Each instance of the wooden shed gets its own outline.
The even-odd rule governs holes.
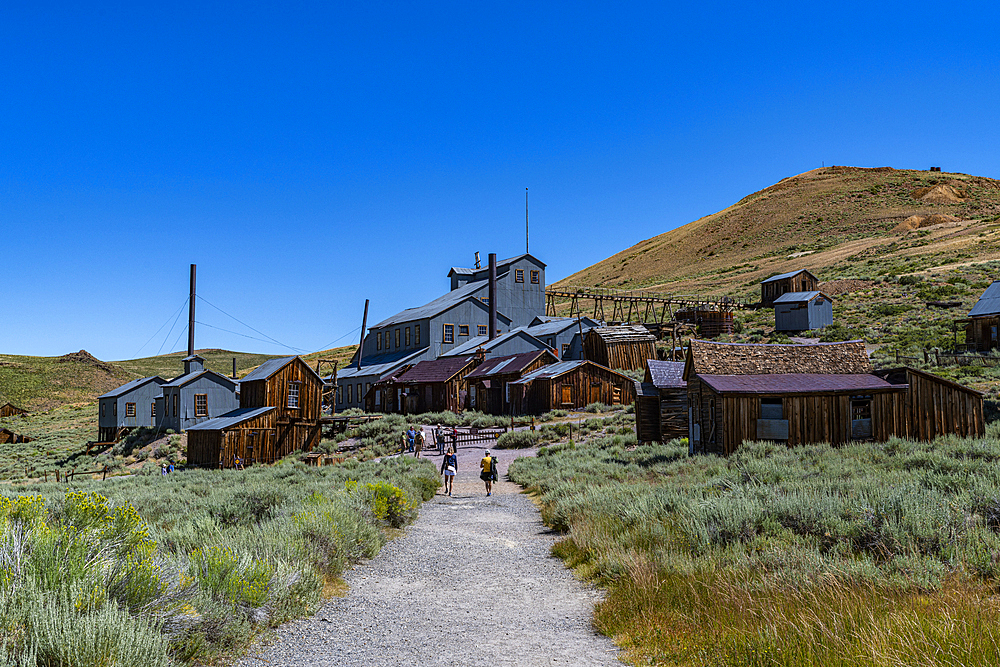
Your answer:
[[[637,441],[642,442],[664,442],[688,436],[687,385],[683,378],[685,362],[648,360],[645,376],[642,383],[638,383],[635,407]]]
[[[1000,340],[998,340],[998,329],[1000,329],[1000,281],[994,281],[984,292],[969,313],[968,318],[958,321],[965,324],[966,346],[969,351],[985,352],[1000,347]]]
[[[15,444],[31,442],[33,438],[16,433],[6,428],[0,428],[0,444]]]
[[[634,403],[636,391],[635,382],[629,377],[589,360],[575,360],[546,365],[525,375],[521,379],[508,383],[513,413],[517,415],[542,414],[553,409],[580,409],[591,403],[603,403],[609,405],[629,405]]]
[[[240,408],[214,419],[188,428],[188,462],[193,465],[230,467],[233,463],[233,452],[244,451],[243,461],[269,463],[298,450],[309,451],[318,443],[321,436],[321,401],[323,382],[320,376],[298,356],[269,360],[243,378],[240,384]],[[252,443],[250,454],[246,455],[246,445]]]
[[[792,292],[784,294],[773,301],[776,331],[786,331],[795,332],[819,329],[833,324],[833,312],[832,299],[821,291],[811,291],[807,292]]]
[[[804,268],[794,271],[772,276],[761,282],[761,302],[763,306],[772,306],[775,300],[784,294],[796,292],[808,292],[818,290],[819,281],[815,275]]]
[[[746,440],[777,440],[791,445],[820,442],[838,445],[854,441],[874,440],[883,441],[892,436],[928,439],[944,434],[979,435],[984,432],[982,396],[978,392],[924,372],[910,369],[874,374],[862,341],[797,345],[726,344],[692,340],[683,376],[688,381],[689,437],[691,452],[730,454]]]
[[[596,327],[591,329],[585,334],[584,341],[585,358],[607,368],[628,370],[644,368],[647,359],[656,358],[655,349],[655,336],[641,325],[618,325],[620,326]]]
[[[468,394],[466,376],[474,370],[482,360],[481,354],[462,357],[443,357],[433,360],[421,361],[404,373],[397,377],[390,387],[397,395],[397,402],[401,405],[403,414],[444,411],[458,412],[466,408]]]
[[[0,418],[20,416],[23,416],[27,415],[27,411],[16,406],[9,402],[1,406],[0,407]]]
[[[499,415],[513,414],[510,400],[509,383],[519,380],[525,375],[546,365],[555,363],[559,360],[549,350],[540,350],[486,360],[466,377],[469,387],[469,408],[478,410],[488,414]]]

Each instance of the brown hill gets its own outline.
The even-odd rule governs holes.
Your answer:
[[[962,261],[1000,258],[1000,181],[956,173],[837,166],[813,170],[790,178],[748,196],[724,210],[642,242],[556,283],[558,287],[593,286],[630,289],[641,288],[665,293],[711,295],[752,295],[758,282],[769,275],[807,267],[824,280],[855,276],[858,263],[868,263],[864,274],[899,274]],[[920,216],[916,224],[902,225],[911,216]]]

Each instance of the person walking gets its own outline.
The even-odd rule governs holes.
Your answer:
[[[454,478],[458,469],[458,459],[454,449],[450,448],[448,452],[443,458],[441,470],[444,476],[444,481],[445,491],[448,496],[452,496]]]
[[[414,429],[413,425],[410,425],[407,431],[407,437],[409,449],[410,452],[414,452],[415,446],[415,439],[416,433]]]
[[[497,479],[496,468],[496,459],[491,456],[489,450],[486,450],[481,461],[481,471],[480,478],[484,481],[487,496],[492,496],[492,487],[493,481]]]
[[[423,428],[422,427],[419,431],[415,431],[414,446],[415,458],[420,458],[424,443],[425,439]]]

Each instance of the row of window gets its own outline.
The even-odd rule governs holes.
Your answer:
[[[533,284],[540,284],[540,270],[530,270],[530,282]],[[515,283],[524,283],[524,269],[515,269]]]
[[[338,386],[336,400],[338,405],[344,404],[344,392],[346,387],[346,397],[348,405],[354,402],[355,385],[351,384]],[[365,383],[358,382],[357,385],[357,401],[359,402],[363,400],[366,392],[372,387],[370,381],[365,388]]]
[[[288,386],[288,393],[287,408],[299,409],[299,394],[301,381],[289,381]],[[207,394],[194,394],[195,418],[209,416]],[[126,402],[125,407],[125,418],[136,418],[136,403]],[[177,418],[178,410],[179,394],[173,394],[173,416]],[[107,402],[101,404],[101,416],[106,417]],[[117,402],[112,402],[113,416],[118,417]],[[151,417],[156,417],[155,401],[151,405]]]
[[[411,347],[411,327],[408,326],[404,328],[396,328],[394,331],[395,348],[398,349]],[[382,350],[384,344],[384,350],[389,351],[392,347],[392,341],[390,329],[385,331],[376,333],[376,350]],[[413,334],[413,341],[412,345],[419,347],[421,343],[421,329],[420,325],[416,325],[412,328]]]
[[[455,324],[443,324],[443,343],[450,344],[455,342]],[[458,337],[466,337],[470,336],[470,325],[464,324],[458,325]],[[482,336],[488,335],[488,326],[481,324],[477,326],[477,335]]]

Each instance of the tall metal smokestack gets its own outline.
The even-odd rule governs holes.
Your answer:
[[[493,340],[497,335],[497,307],[496,303],[497,263],[495,253],[490,253],[488,258],[489,264],[489,284],[488,288],[489,308],[489,340]]]
[[[195,314],[196,286],[196,264],[190,264],[190,284],[189,307],[188,338],[188,343],[187,356],[192,356],[195,352],[195,341],[194,336]]]

